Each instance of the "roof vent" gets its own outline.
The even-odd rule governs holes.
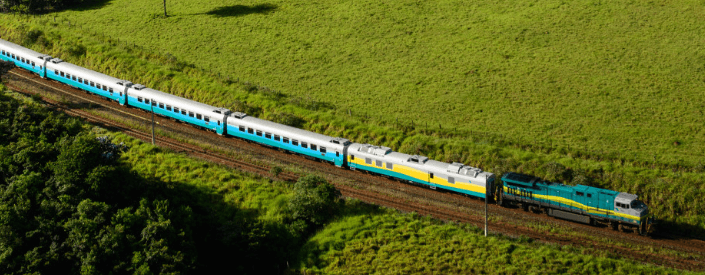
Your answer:
[[[348,145],[350,143],[348,139],[337,137],[336,137],[329,141],[332,142],[330,143],[337,144]]]
[[[410,156],[408,160],[407,159],[408,162],[417,163],[423,164],[424,163],[428,160],[428,158],[424,156],[416,155],[412,155],[414,156]]]
[[[456,173],[457,175],[460,171],[460,170],[464,165],[461,163],[453,162],[453,163],[448,165],[447,172],[452,173]]]
[[[134,84],[132,82],[125,80],[121,80],[116,83],[122,86],[130,87]]]
[[[141,90],[147,87],[141,84],[136,84],[132,86],[132,88],[137,90]]]
[[[223,108],[219,108],[213,111],[215,113],[227,115],[231,113],[232,112],[228,109]]]
[[[39,59],[44,60],[48,60],[52,59],[52,57],[48,55],[42,55],[38,57]]]
[[[57,64],[63,62],[63,60],[58,58],[54,58],[50,60],[52,63]]]
[[[235,112],[231,114],[231,116],[236,118],[241,119],[247,116],[247,114],[242,112]]]

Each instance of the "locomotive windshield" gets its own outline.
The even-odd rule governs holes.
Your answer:
[[[638,200],[635,200],[631,202],[631,208],[646,208],[646,206],[643,202]]]

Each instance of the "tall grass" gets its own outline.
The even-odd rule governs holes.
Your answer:
[[[401,215],[383,211],[368,215],[351,215],[329,225],[325,229],[309,240],[302,250],[300,266],[308,273],[335,274],[413,274],[422,273],[463,274],[535,274],[558,273],[578,273],[582,274],[623,273],[647,274],[652,273],[679,273],[673,270],[636,263],[604,251],[595,251],[567,246],[548,245],[533,242],[526,239],[514,239],[498,236],[492,236],[485,238],[480,229],[470,226],[440,223],[413,215]]]

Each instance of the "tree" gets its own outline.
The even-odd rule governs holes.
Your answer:
[[[305,233],[324,224],[337,214],[341,206],[340,193],[335,187],[320,176],[309,175],[299,179],[294,186],[294,193],[288,203],[292,228],[299,233]]]

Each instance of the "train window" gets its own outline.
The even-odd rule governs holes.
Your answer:
[[[283,142],[284,143],[289,143],[289,138],[285,137],[284,136],[282,140]]]
[[[189,112],[189,117],[194,117],[194,113],[193,112]]]
[[[78,80],[79,83],[82,83],[83,81],[83,79],[79,77]]]
[[[587,194],[587,197],[590,198],[592,197],[592,194]]]
[[[249,134],[254,134],[254,129],[250,128],[248,128],[247,131]]]
[[[179,113],[179,108],[178,107],[174,107],[173,110],[175,113]]]
[[[394,169],[393,168],[393,164],[389,162],[386,163],[386,168],[390,170]]]
[[[204,120],[207,122],[210,122],[210,118],[208,116],[204,116]]]
[[[311,144],[310,147],[310,149],[315,151],[316,149],[317,151],[317,146],[315,144]]]
[[[186,111],[182,109],[181,112],[182,115],[186,115]]]
[[[159,103],[159,108],[163,108],[162,109],[164,108],[164,104],[163,103]]]
[[[217,124],[219,127],[221,122],[219,120],[218,119]]]
[[[103,91],[107,91],[107,87],[104,85],[103,84],[102,89]]]
[[[308,148],[308,144],[305,142],[301,142],[301,146],[304,148]]]
[[[350,158],[351,160],[355,160],[355,156],[354,155],[350,155]]]
[[[138,102],[143,102],[143,98],[142,97],[138,97]]]
[[[73,76],[72,77],[73,82],[74,81],[78,80],[77,79],[75,75]]]
[[[377,167],[381,167],[383,166],[383,162],[381,160],[377,160],[376,159],[375,164]]]
[[[95,83],[92,81],[90,81],[90,86],[95,87]]]
[[[67,73],[65,77],[69,79],[70,80],[71,79],[71,75]]]
[[[60,76],[64,77],[65,76],[64,72],[60,72]]]
[[[584,196],[584,193],[582,192],[576,192],[576,195],[579,196]]]
[[[152,101],[152,106],[156,106],[155,107],[157,106],[157,102],[153,100]]]
[[[292,145],[297,146],[298,146],[298,140],[292,140]]]
[[[200,120],[201,118],[202,120],[202,115],[200,114],[196,114],[196,118]]]
[[[31,62],[33,67],[36,66],[35,62],[33,61]]]
[[[21,57],[20,60],[22,63],[25,63],[25,59]]]
[[[245,126],[239,126],[239,130],[242,132],[245,132],[246,130]]]
[[[432,180],[434,177],[433,173],[429,173],[429,176]]]
[[[149,99],[145,99],[145,104],[150,104],[150,100]]]
[[[336,157],[339,157],[340,155],[340,153],[336,151]]]
[[[258,136],[262,136],[262,131],[258,130],[256,130],[256,135]]]
[[[55,70],[55,75],[59,75],[59,71],[57,70]]]
[[[271,139],[271,133],[269,133],[265,132],[265,138],[270,139]]]
[[[326,153],[327,152],[325,147],[320,147],[320,152],[322,153]]]
[[[455,184],[455,179],[452,177],[448,177],[448,182],[452,184]]]
[[[368,164],[372,164],[372,160],[369,158],[365,158],[365,163]]]
[[[108,88],[108,91],[112,94],[114,92],[113,88]]]
[[[170,105],[166,105],[166,110],[168,111],[172,111],[172,107]]]
[[[86,79],[84,79],[83,82],[85,85],[89,85],[89,81]]]
[[[274,135],[274,140],[276,141],[280,141],[280,136],[278,135]]]

